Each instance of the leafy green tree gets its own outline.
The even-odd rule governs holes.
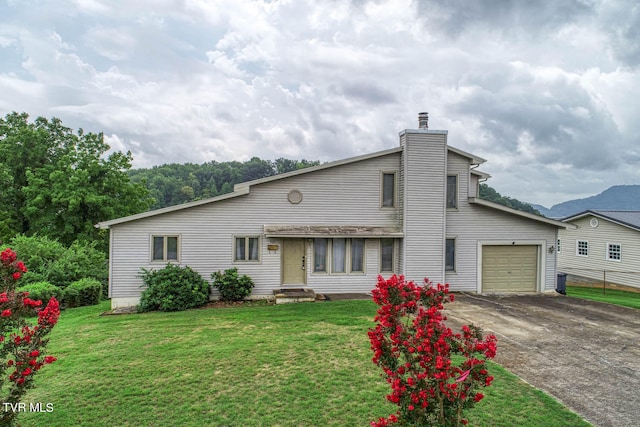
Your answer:
[[[131,181],[146,186],[155,201],[153,209],[179,204],[189,201],[212,197],[231,192],[235,184],[293,171],[312,166],[318,165],[320,161],[294,160],[280,158],[274,161],[262,160],[254,156],[252,159],[243,163],[234,161],[221,163],[214,161],[198,164],[167,164],[146,169],[137,169],[128,171]]]
[[[131,182],[126,172],[131,167],[132,153],[115,152],[107,154],[110,148],[104,141],[103,134],[85,133],[81,129],[74,133],[54,117],[50,120],[40,117],[30,124],[27,113],[20,114],[13,112],[0,121],[0,197],[1,205],[0,239],[5,240],[21,233],[31,235],[37,233],[59,241],[66,247],[76,240],[89,242],[101,240],[103,250],[106,246],[105,236],[93,226],[97,222],[146,211],[152,203],[148,191],[143,185]]]
[[[494,189],[486,184],[480,184],[480,198],[489,201],[496,203],[519,210],[538,215],[542,215],[539,211],[527,203],[521,202],[519,200],[510,198],[511,197],[503,196]]]

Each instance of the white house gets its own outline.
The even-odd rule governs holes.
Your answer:
[[[110,230],[109,287],[113,307],[137,304],[143,284],[139,275],[142,268],[161,268],[168,262],[191,266],[209,280],[212,272],[234,267],[254,280],[253,298],[271,298],[275,289],[305,287],[320,293],[368,293],[375,286],[378,275],[404,274],[408,279],[420,282],[426,277],[435,282],[449,282],[451,290],[484,293],[553,291],[556,281],[556,245],[559,228],[567,227],[564,223],[519,211],[479,199],[479,182],[490,176],[475,169],[486,160],[447,145],[447,131],[428,130],[426,113],[420,113],[419,129],[401,131],[399,147],[235,185],[233,193],[99,223],[98,227]]]
[[[640,287],[640,211],[588,210],[563,219],[564,222],[574,225],[575,227],[560,230],[558,245],[558,269],[565,273],[599,282],[613,283],[636,287]]]

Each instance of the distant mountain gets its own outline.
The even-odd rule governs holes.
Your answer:
[[[563,218],[588,210],[636,210],[640,211],[640,185],[617,185],[610,188],[597,195],[582,199],[577,199],[568,201],[555,205],[549,209],[539,205],[531,204],[532,206],[545,216],[552,218]]]

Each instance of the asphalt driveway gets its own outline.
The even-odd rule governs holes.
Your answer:
[[[640,311],[633,309],[557,295],[505,296],[485,296],[469,294],[457,294],[456,302],[445,305],[445,311],[451,327],[472,323],[498,336],[497,362],[529,383],[551,395],[596,426],[640,426]]]

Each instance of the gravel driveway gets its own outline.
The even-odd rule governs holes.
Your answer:
[[[451,327],[473,323],[495,334],[498,339],[497,362],[529,383],[551,395],[596,426],[616,427],[640,425],[640,310],[556,295],[506,296],[484,296],[472,294],[456,294],[456,302],[444,306]]]

